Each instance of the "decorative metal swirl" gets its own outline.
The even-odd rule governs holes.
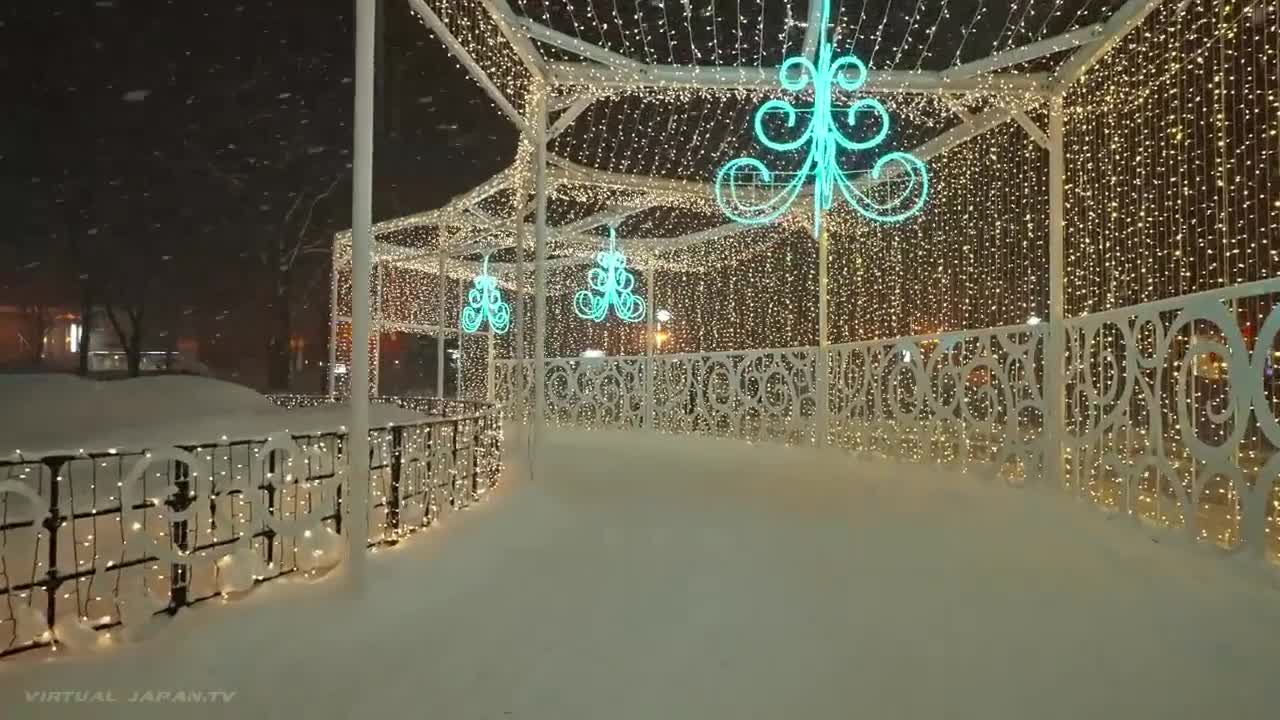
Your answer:
[[[644,300],[633,294],[634,276],[626,270],[627,259],[625,255],[616,249],[616,230],[610,226],[608,248],[596,254],[598,266],[588,272],[588,289],[579,291],[574,297],[574,308],[577,316],[597,322],[603,321],[612,307],[619,318],[626,322],[637,322],[646,316],[646,306]]]
[[[802,56],[790,57],[780,66],[779,77],[782,89],[797,94],[812,88],[814,103],[810,109],[799,109],[789,101],[776,99],[764,103],[756,113],[754,127],[757,139],[765,147],[778,152],[793,152],[808,146],[808,153],[800,169],[793,174],[771,171],[764,162],[753,157],[738,158],[724,165],[716,176],[715,191],[720,208],[731,219],[742,224],[763,224],[773,222],[789,209],[809,179],[813,179],[814,235],[820,234],[822,213],[832,207],[837,190],[856,211],[872,220],[887,223],[899,222],[919,213],[928,198],[929,178],[924,162],[906,152],[889,152],[878,159],[869,171],[872,182],[893,179],[903,186],[884,201],[875,199],[847,177],[839,162],[841,152],[869,150],[878,146],[888,137],[891,121],[887,110],[879,100],[869,97],[858,98],[849,107],[836,107],[833,100],[837,89],[851,94],[864,86],[869,75],[866,65],[853,54],[836,58],[828,35],[830,24],[830,1],[823,0],[822,34],[816,64]],[[853,129],[860,112],[874,114],[879,129],[866,140],[850,139],[836,124],[839,116]],[[790,140],[771,139],[765,124],[771,115],[781,119],[787,130],[796,130],[801,115],[809,115],[801,135]]]
[[[497,287],[497,279],[488,273],[488,255],[484,260],[482,273],[474,278],[472,289],[468,292],[468,306],[462,309],[461,318],[461,328],[468,333],[476,333],[486,321],[495,333],[503,334],[509,329],[511,318],[510,306],[504,301]]]

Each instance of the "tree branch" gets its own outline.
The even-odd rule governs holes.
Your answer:
[[[305,238],[313,218],[316,207],[323,200],[328,198],[335,190],[344,177],[342,174],[338,174],[328,188],[313,199],[309,207],[305,220],[298,233],[298,242],[291,251],[285,266],[291,268],[296,261],[299,254],[303,252],[305,247]]]

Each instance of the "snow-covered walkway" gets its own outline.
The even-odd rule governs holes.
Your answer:
[[[1280,713],[1280,590],[1203,551],[1153,542],[1121,521],[1063,500],[918,467],[856,465],[846,456],[701,439],[573,433],[553,436],[539,483],[511,476],[493,499],[450,519],[445,526],[375,556],[367,592],[355,600],[326,591],[337,583],[269,583],[241,602],[192,610],[144,646],[41,664],[25,658],[0,664],[0,715],[7,719],[43,717],[444,718],[651,720],[679,718],[984,718],[1263,718]],[[236,693],[229,705],[140,705],[127,702],[136,691],[219,690]],[[53,707],[25,700],[27,690],[110,690],[117,703]]]

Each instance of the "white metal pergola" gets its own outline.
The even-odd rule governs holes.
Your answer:
[[[518,248],[513,263],[490,263],[498,272],[513,275],[516,294],[525,292],[525,248],[533,237],[533,355],[537,367],[545,361],[548,272],[553,266],[590,262],[596,237],[589,232],[676,197],[715,204],[711,183],[614,172],[585,166],[548,152],[548,142],[566,131],[592,104],[616,91],[639,92],[656,87],[755,91],[776,90],[778,67],[671,65],[646,63],[516,14],[506,0],[477,0],[535,82],[523,114],[426,0],[405,1],[520,132],[532,155],[441,208],[374,225],[371,215],[376,0],[357,0],[357,51],[353,229],[335,239],[335,259],[340,246],[350,244],[352,276],[351,451],[357,458],[368,454],[372,274],[377,261],[433,265],[441,280],[439,293],[440,325],[433,327],[442,361],[445,334],[456,331],[444,323],[444,276],[469,277],[480,265],[464,256],[510,247]],[[939,71],[876,69],[860,92],[874,94],[919,94],[953,98],[1000,95],[1001,101],[976,114],[952,105],[961,122],[911,151],[924,161],[1008,122],[1017,122],[1049,155],[1049,323],[1052,329],[1048,357],[1063,358],[1063,221],[1065,166],[1063,96],[1072,85],[1158,6],[1161,0],[1128,0],[1103,20]],[[563,182],[632,191],[630,202],[567,223],[549,227],[547,210],[550,188]],[[727,221],[721,226],[672,237],[628,239],[632,247],[672,250],[744,232],[742,225]],[[373,241],[379,233],[416,226],[457,229],[435,249],[419,250]],[[827,257],[825,237],[819,237],[818,346],[827,347]],[[1047,372],[1046,395],[1060,400],[1049,405],[1049,432],[1064,427],[1063,370]],[[521,206],[508,218],[490,216],[480,204],[503,190],[515,190]],[[808,18],[801,52],[812,58],[819,44],[821,2],[806,2]],[[534,381],[532,426],[536,437],[546,418],[545,387]],[[1070,52],[1051,72],[1009,73],[1006,69]],[[524,360],[524,301],[515,305],[516,357]],[[1048,123],[1042,128],[1024,112],[1031,103],[1048,105]],[[352,497],[352,517],[365,518],[368,497]],[[1051,472],[1061,472],[1062,453],[1049,453]],[[800,221],[809,212],[802,201],[791,211]],[[351,487],[368,489],[366,478],[355,477]],[[539,45],[557,49],[557,58],[546,57]],[[654,355],[653,333],[649,331],[647,355]],[[652,331],[654,306],[650,301],[647,322]],[[363,463],[352,463],[353,473],[367,472]],[[559,257],[549,261],[549,248],[555,245]],[[356,527],[347,537],[365,537]],[[652,277],[653,263],[640,268]],[[331,340],[331,374],[336,331]],[[489,334],[491,379],[493,341]]]

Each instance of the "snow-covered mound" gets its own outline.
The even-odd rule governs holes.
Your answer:
[[[291,411],[278,408],[266,397],[249,388],[224,381],[196,376],[157,376],[108,381],[90,380],[70,375],[0,375],[0,457],[19,451],[26,457],[81,450],[138,449],[177,444],[217,442],[224,436],[231,440],[258,438],[284,429],[295,433],[335,430],[347,423],[348,410],[345,404]],[[409,422],[424,417],[393,406],[375,405],[370,414],[374,424]]]
[[[363,592],[353,598],[329,592],[338,581],[266,583],[241,601],[203,606],[180,614],[146,645],[79,653],[82,659],[43,663],[21,656],[0,670],[0,704],[5,718],[306,718],[511,718],[519,720],[830,718],[1018,720],[1272,718],[1280,704],[1277,645],[1280,592],[1205,549],[1152,541],[1133,525],[1061,496],[1015,489],[934,467],[859,463],[843,454],[660,435],[552,434],[534,482],[514,470],[491,498],[425,535],[374,555]],[[135,692],[234,692],[229,703],[130,704]],[[114,699],[50,708],[40,691],[78,690]]]

